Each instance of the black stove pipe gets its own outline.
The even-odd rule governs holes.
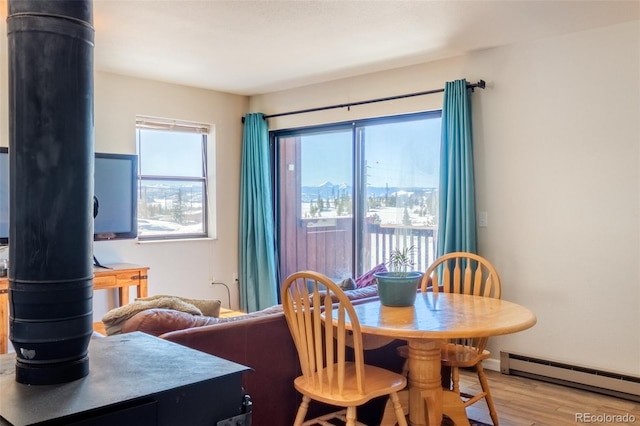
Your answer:
[[[9,271],[10,339],[16,351],[16,381],[23,384],[44,385],[70,382],[89,374],[88,346],[92,331],[92,251],[93,219],[92,215],[94,136],[93,103],[93,57],[94,35],[91,0],[9,0],[7,21],[9,62],[9,135],[10,175]]]

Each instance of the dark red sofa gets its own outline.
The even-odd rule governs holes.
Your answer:
[[[285,426],[293,423],[301,398],[293,385],[293,379],[301,374],[297,353],[280,305],[239,317],[221,318],[203,317],[165,309],[152,309],[140,312],[126,321],[121,332],[140,331],[250,367],[253,371],[244,374],[243,383],[246,393],[250,395],[253,403],[253,426]],[[400,340],[393,340],[378,348],[365,351],[365,361],[397,372],[401,371],[404,360],[396,353],[396,348],[406,343]],[[379,424],[387,398],[379,398],[360,408],[358,412],[358,420],[369,425]],[[365,302],[378,295],[376,286],[346,291],[354,304]],[[309,407],[308,419],[337,409],[313,402]]]

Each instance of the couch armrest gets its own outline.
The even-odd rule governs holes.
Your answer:
[[[243,374],[243,384],[246,391],[251,396],[254,406],[253,416],[255,425],[285,425],[292,424],[302,396],[294,388],[293,381],[301,372],[296,350],[283,313],[261,314],[253,313],[245,316],[229,318],[216,324],[166,333],[159,337],[164,339],[238,363],[249,367],[254,371]]]

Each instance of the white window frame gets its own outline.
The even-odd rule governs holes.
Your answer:
[[[213,217],[214,193],[211,189],[212,174],[209,165],[211,161],[210,156],[212,151],[210,147],[213,143],[213,130],[211,125],[201,123],[145,116],[136,116],[136,143],[139,160],[139,167],[137,180],[140,189],[144,180],[185,181],[201,182],[203,186],[203,233],[183,233],[179,234],[173,233],[150,235],[145,236],[138,232],[138,240],[142,242],[165,241],[192,239],[207,239],[214,238],[213,234],[215,230]],[[194,133],[202,135],[202,177],[178,177],[166,175],[142,175],[140,171],[144,159],[140,149],[138,133],[142,129],[156,130],[169,132]],[[140,207],[137,214],[140,221]],[[139,190],[139,198],[141,195]]]

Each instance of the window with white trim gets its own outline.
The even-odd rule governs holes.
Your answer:
[[[208,208],[207,139],[210,132],[210,126],[204,124],[145,117],[136,117],[136,133],[139,170],[138,177],[139,188],[138,211],[138,240],[146,240],[203,238],[208,236]]]

